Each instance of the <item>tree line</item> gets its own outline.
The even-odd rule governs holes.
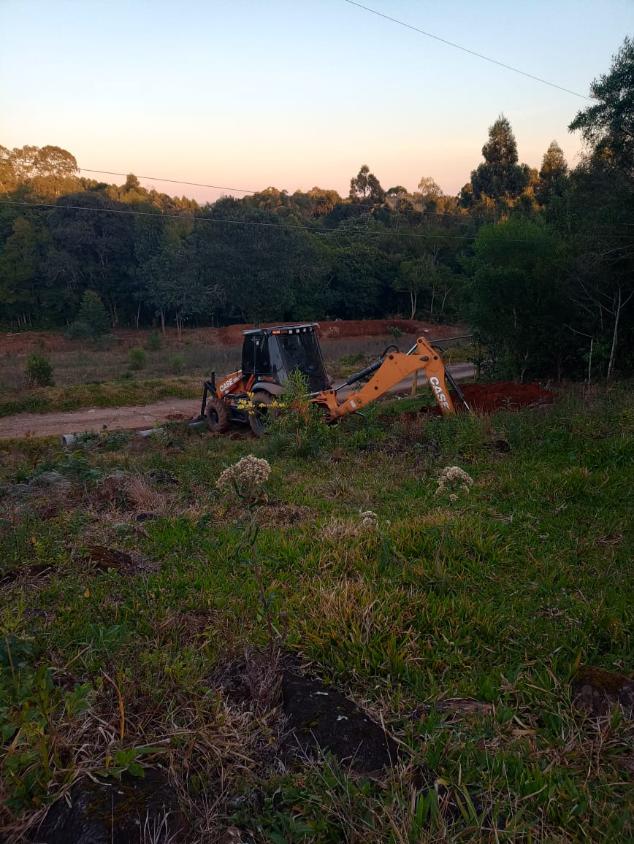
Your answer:
[[[520,162],[512,126],[502,114],[490,128],[480,161],[457,196],[445,196],[431,176],[422,177],[414,193],[399,185],[385,189],[366,164],[351,180],[348,197],[322,187],[292,194],[272,188],[240,198],[226,197],[205,205],[144,188],[133,174],[120,186],[82,177],[72,153],[54,146],[0,149],[0,324],[8,329],[61,327],[80,332],[86,328],[82,315],[102,303],[110,326],[199,325],[329,318],[359,319],[400,314],[438,320],[467,320],[500,368],[519,376],[606,375],[634,367],[634,43],[626,38],[607,73],[591,83],[592,103],[573,118],[569,129],[582,133],[587,154],[572,171],[555,140],[546,150],[539,170]]]

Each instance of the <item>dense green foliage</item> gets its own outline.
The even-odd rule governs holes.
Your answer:
[[[87,335],[96,337],[100,336],[108,331],[110,324],[106,310],[98,294],[91,290],[85,290],[80,304],[77,321],[71,327],[77,331],[77,329],[85,331]]]
[[[379,317],[401,313],[441,320],[468,319],[498,361],[505,361],[515,375],[568,374],[608,375],[634,367],[634,182],[632,146],[634,111],[634,44],[626,38],[609,73],[592,83],[593,103],[574,118],[570,129],[582,131],[588,155],[571,173],[556,141],[550,144],[539,171],[519,162],[517,143],[508,120],[501,115],[491,127],[479,163],[458,197],[445,196],[432,178],[423,176],[414,194],[397,184],[386,191],[366,164],[351,180],[348,198],[322,188],[290,194],[273,188],[239,199],[224,197],[206,206],[146,190],[132,174],[121,187],[81,178],[73,155],[56,147],[0,149],[0,183],[6,199],[0,200],[0,324],[11,328],[69,326],[76,335],[106,331],[102,317],[86,316],[89,300],[102,302],[110,325],[220,324],[249,321]]]
[[[46,357],[42,355],[34,353],[27,358],[26,371],[28,381],[31,386],[42,387],[52,386],[54,384],[53,375],[53,367]]]

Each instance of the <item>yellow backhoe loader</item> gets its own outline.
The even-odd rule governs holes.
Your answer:
[[[241,369],[217,381],[214,374],[205,382],[199,419],[206,419],[209,429],[217,433],[226,431],[232,421],[248,423],[258,437],[264,432],[270,411],[279,403],[291,372],[297,370],[303,374],[308,384],[310,401],[324,410],[326,420],[331,422],[358,411],[385,395],[410,376],[423,372],[442,415],[455,413],[456,409],[448,385],[468,411],[469,407],[458,385],[446,370],[439,350],[423,337],[419,337],[415,345],[404,354],[394,345],[389,345],[375,362],[350,377],[334,389],[326,373],[318,337],[318,323],[249,329],[244,332]],[[361,385],[355,390],[349,390],[355,383]]]

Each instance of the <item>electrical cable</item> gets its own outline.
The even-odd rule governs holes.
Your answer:
[[[79,167],[77,169],[81,172],[104,174],[122,177],[126,177],[129,175],[134,175],[139,179],[163,182],[230,191],[252,195],[265,193],[267,189],[256,190],[221,186],[162,177],[139,175],[108,170],[102,170]],[[363,203],[352,201],[346,205],[356,208],[376,208],[377,204]],[[425,216],[456,216],[451,212],[424,211]],[[342,196],[342,205],[346,199]]]
[[[259,221],[239,220],[227,218],[217,219],[189,214],[176,214],[159,211],[155,212],[121,209],[95,208],[76,205],[8,200],[0,200],[0,205],[22,206],[32,208],[47,208],[61,210],[66,209],[94,213],[106,213],[130,216],[137,216],[175,219],[183,221],[192,221],[205,223],[273,228],[280,231],[289,230],[305,230],[322,236],[347,235],[354,235],[358,239],[362,237],[393,237],[423,239],[468,240],[475,240],[478,235],[455,235],[442,233],[430,234],[424,234],[387,230],[383,231],[357,230],[352,230],[346,227],[334,229],[319,228],[307,225],[282,222],[278,223]],[[517,242],[528,243],[533,242],[520,239],[516,239],[508,242]]]
[[[223,190],[238,193],[243,193],[248,194],[261,192],[255,190],[215,185],[194,182],[169,178],[158,177],[142,175],[138,175],[137,179],[144,179],[152,181],[157,181],[198,187],[202,187],[219,190]],[[107,170],[102,170],[78,167],[79,172],[102,174],[125,177],[137,174],[124,173]]]
[[[374,9],[353,0],[342,0],[345,2],[356,7],[427,37],[464,52],[483,60],[501,67],[543,84],[547,85],[582,99],[590,100],[593,98],[585,95],[538,76],[525,71],[456,43]]]
[[[159,211],[155,212],[121,209],[95,208],[76,205],[8,200],[0,200],[0,205],[22,206],[32,208],[47,208],[59,210],[71,210],[94,213],[105,213],[129,216],[139,216],[157,218],[165,218],[206,223],[230,225],[239,225],[255,228],[259,227],[272,228],[282,232],[286,230],[304,230],[321,236],[350,235],[358,240],[364,237],[394,237],[429,240],[459,240],[472,241],[477,239],[478,235],[455,235],[443,233],[427,234],[404,232],[389,230],[379,231],[352,229],[346,227],[334,229],[324,229],[302,224],[275,222],[213,218],[187,214],[176,214]],[[534,243],[529,239],[509,238],[506,242],[521,243]],[[630,235],[619,235],[624,238]]]

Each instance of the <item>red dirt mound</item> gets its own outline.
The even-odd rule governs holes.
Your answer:
[[[467,332],[459,326],[441,325],[413,320],[399,319],[386,319],[382,320],[349,320],[319,321],[319,334],[321,338],[328,339],[370,336],[387,336],[394,333],[394,329],[409,335],[428,335],[436,339],[454,337]],[[223,345],[238,345],[242,343],[242,334],[244,330],[255,327],[251,324],[237,324],[214,330],[218,339]],[[265,323],[260,327],[271,327],[280,323]]]
[[[462,392],[472,411],[479,413],[488,413],[500,410],[517,410],[521,408],[534,407],[553,403],[555,396],[553,392],[542,388],[537,383],[523,384],[512,382],[493,382],[489,384],[461,384]],[[407,411],[399,415],[401,419],[413,421],[417,418],[418,414],[441,416],[441,410],[437,404],[423,406],[417,411]],[[464,407],[456,394],[452,390],[452,399],[458,412],[464,412]]]
[[[467,401],[473,410],[481,412],[489,412],[506,409],[510,410],[552,403],[554,399],[554,393],[542,388],[537,383],[523,384],[512,382],[495,382],[488,384],[462,384],[462,391]]]

